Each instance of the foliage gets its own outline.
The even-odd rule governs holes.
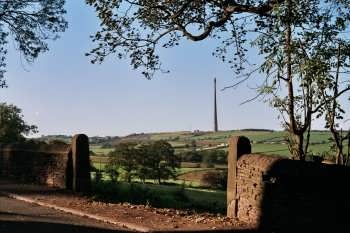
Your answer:
[[[174,178],[176,173],[176,168],[180,167],[180,163],[179,158],[175,155],[174,150],[171,145],[167,142],[162,140],[158,141],[156,141],[149,145],[150,151],[151,149],[149,158],[151,166],[150,168],[152,169],[154,173],[152,174],[150,178],[154,178],[158,180],[159,183],[161,183],[161,179],[169,179],[170,177]]]
[[[0,3],[0,86],[2,87],[6,86],[4,75],[6,63],[7,48],[5,47],[11,37],[16,49],[19,50],[22,56],[27,62],[31,63],[42,53],[48,50],[47,39],[57,40],[59,33],[64,31],[67,27],[67,23],[63,17],[66,12],[64,8],[65,0],[2,0]]]
[[[11,104],[10,105],[5,103],[0,103],[0,143],[10,143],[22,141],[24,140],[24,135],[28,135],[32,133],[37,133],[37,126],[33,125],[28,125],[23,119],[22,110],[19,108]]]
[[[220,189],[225,190],[227,187],[227,170],[222,170],[224,171],[212,171],[208,172],[202,177],[202,181],[201,182],[215,189]]]
[[[109,176],[112,182],[117,182],[120,174],[116,168],[112,166],[108,166],[108,164],[105,168],[105,171]]]
[[[119,168],[123,169],[125,178],[126,181],[130,183],[132,179],[136,174],[137,166],[138,168],[138,163],[139,151],[135,148],[137,144],[131,143],[121,143],[116,147],[114,151],[110,152],[109,157],[108,170],[110,171],[115,170],[115,171]]]
[[[338,48],[334,46],[331,51],[325,51],[324,48],[322,52],[327,54],[328,60],[333,61],[328,65],[334,68],[334,74],[329,78],[328,85],[324,85],[320,87],[322,94],[322,100],[326,103],[321,107],[321,111],[324,112],[326,124],[325,127],[329,129],[332,135],[332,139],[334,146],[336,150],[336,163],[341,165],[345,165],[347,163],[347,159],[343,152],[343,141],[349,138],[349,135],[343,135],[342,131],[339,126],[339,121],[343,120],[345,112],[343,108],[340,103],[339,97],[343,94],[349,90],[346,88],[342,89],[341,84],[345,82],[341,80],[341,73],[348,71],[349,73],[350,61],[350,45],[338,40]]]
[[[192,150],[188,151],[186,151],[180,154],[181,160],[182,162],[186,162],[201,163],[203,159],[201,154],[200,153],[200,152]]]
[[[120,168],[123,170],[126,181],[131,182],[132,178],[136,177],[142,180],[143,182],[147,179],[156,179],[160,184],[162,179],[168,179],[175,176],[176,170],[174,170],[180,166],[179,158],[175,155],[174,150],[170,144],[162,140],[140,145],[133,143],[121,143],[116,147],[114,151],[109,154],[109,162],[106,169],[111,173],[112,171],[116,171]]]
[[[203,151],[201,152],[203,160],[203,163],[210,164],[227,164],[227,157],[228,155],[226,151],[220,150],[206,150],[208,151]]]
[[[266,2],[258,0],[250,1],[241,0],[239,1],[226,1],[216,0],[212,1],[196,0],[145,1],[139,0],[135,1],[119,0],[114,1],[100,0],[86,0],[86,3],[94,7],[101,21],[101,30],[95,34],[93,41],[97,43],[97,47],[89,53],[93,58],[92,62],[102,62],[108,55],[116,53],[118,58],[122,59],[129,55],[132,66],[136,69],[143,68],[143,74],[148,78],[152,77],[155,71],[162,70],[160,59],[157,53],[157,46],[167,48],[177,46],[181,41],[184,38],[194,41],[201,41],[209,38],[213,38],[221,41],[222,45],[215,52],[221,59],[226,60],[226,56],[221,52],[234,51],[233,55],[235,59],[230,59],[231,65],[238,71],[243,70],[243,64],[245,59],[244,54],[246,51],[244,45],[246,41],[247,27],[252,21],[258,23],[266,18],[283,0],[266,1]],[[251,14],[251,17],[240,17],[239,13],[244,13]],[[235,50],[231,50],[230,46],[235,46]]]
[[[88,4],[94,7],[101,21],[101,29],[95,35],[93,40],[98,46],[87,55],[92,56],[92,63],[101,62],[111,54],[116,54],[118,58],[123,59],[128,56],[134,69],[143,69],[142,73],[149,79],[157,71],[164,71],[158,53],[158,48],[166,48],[178,46],[183,38],[194,41],[213,39],[218,40],[218,48],[212,53],[229,64],[240,77],[239,84],[250,78],[257,72],[264,74],[265,78],[257,89],[258,93],[255,99],[261,96],[266,97],[279,112],[284,126],[289,132],[288,138],[289,148],[293,158],[304,160],[308,150],[312,118],[318,113],[323,114],[322,107],[340,95],[326,96],[323,87],[332,89],[335,77],[333,73],[337,66],[334,61],[338,43],[342,43],[346,55],[349,50],[349,39],[345,36],[348,31],[350,23],[350,0],[344,0],[265,0],[211,1],[197,0],[169,1],[85,0]],[[247,52],[252,45],[256,48],[263,61],[260,65],[256,63],[256,56],[248,57]],[[343,83],[344,88],[338,94],[350,90],[348,83]],[[345,63],[338,63],[342,68],[346,67]]]
[[[181,160],[183,162],[204,163],[208,165],[209,164],[227,164],[227,152],[223,150],[208,150],[198,151],[192,150],[190,151],[186,151],[180,154]]]

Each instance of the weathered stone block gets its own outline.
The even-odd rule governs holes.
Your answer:
[[[229,145],[228,166],[228,172],[227,195],[227,216],[232,218],[236,217],[237,213],[236,204],[237,200],[236,196],[237,192],[237,161],[242,155],[251,153],[251,147],[249,139],[245,137],[232,137],[229,141]]]
[[[89,192],[91,188],[90,168],[89,149],[89,140],[87,136],[82,134],[74,136],[72,140],[72,151],[73,173],[73,180],[72,187],[74,191],[81,192]]]

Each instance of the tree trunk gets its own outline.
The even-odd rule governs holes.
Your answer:
[[[292,156],[293,154],[293,159],[302,160],[300,161],[305,161],[306,157],[305,153],[304,152],[304,134],[302,133],[298,133],[300,134],[294,134],[292,135],[293,139],[292,143],[293,143],[292,149],[293,147]]]
[[[298,128],[295,116],[295,103],[293,82],[292,59],[292,29],[290,21],[289,21],[292,16],[291,14],[292,4],[291,0],[286,1],[287,14],[287,18],[285,34],[285,48],[287,75],[286,81],[287,79],[288,99],[288,105],[287,103],[289,121],[288,126],[288,131],[291,136],[292,140],[290,141],[292,150],[293,159],[305,160],[304,150],[303,143],[304,137],[303,133]]]
[[[337,149],[336,160],[336,164],[341,165],[345,164],[344,163],[343,148],[343,143],[342,128],[340,134],[336,129],[335,123],[336,115],[337,101],[336,96],[338,95],[339,91],[338,87],[339,83],[339,80],[341,63],[340,59],[341,55],[341,46],[339,43],[338,49],[337,62],[336,77],[334,89],[334,97],[332,106],[331,119],[330,129],[332,133],[335,143]]]
[[[304,151],[305,157],[308,153],[308,150],[310,142],[311,130],[311,122],[308,122],[308,127],[305,145]]]
[[[336,164],[341,165],[345,164],[343,163],[344,161],[344,157],[342,152],[338,147],[336,157]]]

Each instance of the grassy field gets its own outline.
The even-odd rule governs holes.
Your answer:
[[[215,147],[217,145],[222,145],[227,146],[228,139],[232,136],[236,136],[240,135],[248,137],[252,143],[252,150],[256,153],[264,153],[285,156],[289,156],[289,152],[285,140],[286,133],[283,131],[236,131],[221,131],[216,133],[210,132],[198,132],[200,133],[182,132],[156,133],[148,135],[147,139],[154,140],[167,140],[175,149],[175,153],[181,153],[189,150],[193,150],[193,142],[196,146],[195,150],[204,150],[207,148]],[[320,155],[325,153],[329,153],[331,144],[330,145],[329,139],[331,136],[329,132],[315,131],[311,133],[309,152]],[[102,148],[98,145],[91,145],[90,148],[96,155],[107,155],[114,148]],[[132,140],[129,135],[128,139]]]
[[[113,151],[113,148],[101,148],[101,146],[95,145],[90,145],[90,150],[92,151],[97,155],[106,155],[110,152]]]

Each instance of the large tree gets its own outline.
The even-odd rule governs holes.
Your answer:
[[[126,181],[130,183],[131,182],[133,177],[136,175],[136,171],[138,167],[138,163],[137,162],[140,155],[140,154],[136,147],[138,145],[134,143],[121,143],[116,146],[114,151],[112,151],[109,155],[109,161],[108,165],[109,171],[113,170],[117,172],[120,167],[124,172],[124,176],[125,180]]]
[[[322,98],[323,94],[317,86],[322,85],[329,85],[336,76],[328,75],[335,71],[331,65],[332,57],[322,54],[322,50],[331,48],[334,42],[341,39],[343,44],[347,44],[346,33],[349,29],[350,13],[350,0],[344,0],[197,0],[162,0],[158,1],[132,0],[86,0],[88,4],[94,6],[101,21],[101,30],[97,32],[93,39],[98,45],[88,55],[92,56],[92,62],[101,62],[111,54],[117,54],[118,58],[129,58],[132,66],[136,69],[141,69],[146,78],[151,78],[154,72],[163,70],[160,59],[157,53],[159,48],[173,47],[179,44],[183,38],[194,41],[213,39],[218,40],[218,47],[213,53],[229,64],[242,79],[238,83],[252,77],[255,72],[261,72],[265,78],[258,90],[260,95],[267,95],[272,104],[280,111],[284,125],[289,133],[288,141],[290,145],[290,150],[294,158],[305,160],[308,145],[305,141],[304,134],[311,130],[311,123],[314,115],[320,111],[324,105],[349,89],[348,85],[332,98]],[[247,57],[247,51],[251,46],[255,47],[263,61],[260,65],[255,57]]]
[[[165,180],[171,178],[175,178],[176,168],[180,168],[180,158],[175,154],[172,145],[167,142],[163,140],[159,140],[152,143],[148,146],[149,150],[148,152],[149,154],[147,159],[149,160],[148,165],[149,163],[149,168],[152,172],[147,176],[150,178],[156,179],[160,185],[162,179]]]
[[[64,18],[65,11],[64,6],[65,0],[1,0],[0,3],[0,86],[2,87],[6,86],[4,75],[6,63],[7,45],[9,41],[13,42],[16,48],[27,62],[31,63],[42,53],[48,50],[48,40],[56,40],[60,32],[64,32],[67,27],[67,23]]]

